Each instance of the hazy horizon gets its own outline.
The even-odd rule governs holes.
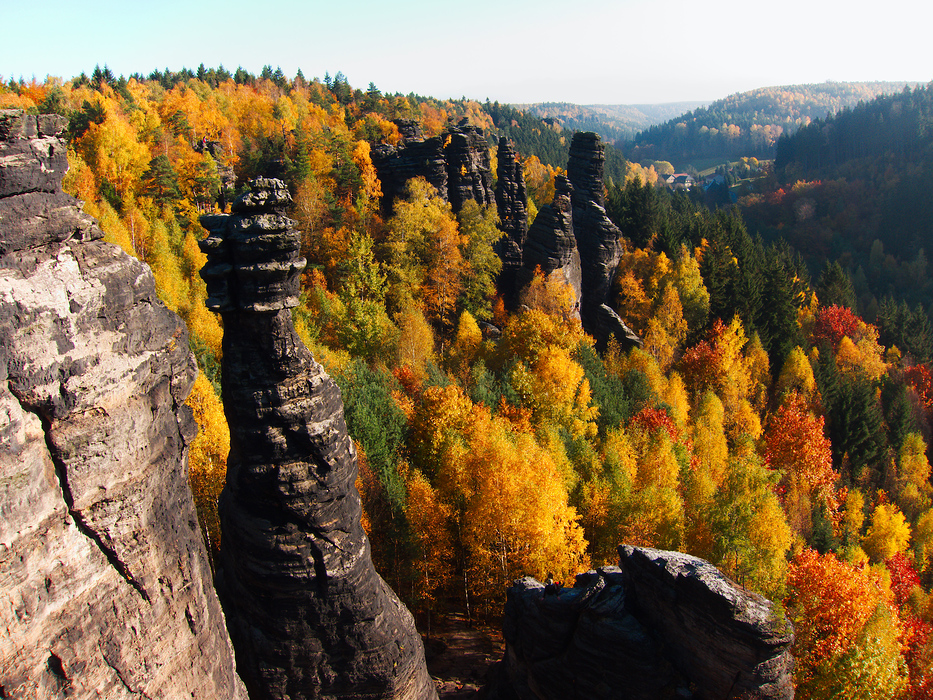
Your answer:
[[[384,92],[517,103],[566,102],[581,105],[630,105],[712,101],[761,87],[835,82],[929,82],[933,74],[924,32],[933,10],[898,0],[887,3],[883,13],[840,12],[836,3],[793,0],[779,8],[731,0],[712,6],[681,0],[666,2],[585,0],[568,9],[556,0],[519,0],[500,7],[496,0],[478,0],[468,5],[442,6],[423,0],[406,0],[393,4],[303,2],[284,0],[276,5],[277,14],[242,1],[189,3],[167,0],[156,8],[131,6],[109,0],[79,4],[50,0],[44,7],[40,33],[33,8],[20,3],[5,9],[5,23],[9,30],[0,49],[0,75],[4,79],[59,77],[66,80],[105,64],[118,76],[155,70],[223,66],[232,72],[239,66],[258,75],[264,65],[281,68],[291,78],[300,69],[308,79],[343,72],[352,86],[364,89],[371,82]]]

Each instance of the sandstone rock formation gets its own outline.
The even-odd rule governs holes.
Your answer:
[[[448,127],[446,143],[444,150],[448,173],[448,199],[455,213],[459,212],[467,200],[472,199],[484,208],[490,206],[494,200],[493,180],[489,150],[489,145],[482,129],[468,124],[464,118],[458,125]]]
[[[425,668],[423,647],[409,612],[373,569],[368,542],[360,524],[361,503],[354,484],[357,473],[356,455],[345,425],[340,391],[296,335],[289,309],[297,304],[299,273],[305,262],[298,257],[300,239],[284,211],[291,198],[280,180],[253,180],[250,190],[233,204],[233,215],[201,218],[210,235],[202,244],[210,259],[202,274],[208,284],[208,306],[224,315],[223,397],[232,440],[225,487],[220,504],[222,535],[219,587],[242,674],[254,698],[436,698],[436,690]]]
[[[247,698],[234,668],[233,653],[212,581],[187,480],[187,446],[197,429],[184,403],[196,374],[183,323],[158,301],[150,268],[103,241],[100,229],[60,187],[67,165],[65,146],[58,137],[65,121],[55,115],[30,117],[17,110],[0,111],[0,413],[0,630],[0,698]]]
[[[499,228],[503,231],[503,236],[496,244],[496,252],[502,261],[502,268],[498,281],[498,287],[505,299],[507,308],[514,308],[517,301],[516,277],[522,265],[522,257],[528,229],[527,199],[522,165],[507,138],[503,137],[499,140],[497,155],[497,179],[495,193],[495,199],[500,222]]]
[[[620,567],[608,567],[579,575],[573,588],[547,587],[529,577],[518,581],[509,589],[503,628],[507,645],[505,658],[496,670],[489,697],[505,699],[570,700],[577,698],[685,698],[710,699],[741,698],[786,700],[793,697],[791,644],[794,636],[789,622],[764,598],[736,586],[705,561],[680,553],[625,546],[620,547]]]
[[[423,177],[438,190],[440,196],[446,200],[447,196],[448,171],[444,151],[444,141],[440,136],[424,140],[419,124],[411,120],[395,120],[403,139],[397,146],[381,144],[373,148],[371,157],[381,184],[383,195],[383,206],[387,211],[391,211],[394,199],[404,196],[407,181],[415,177]]]
[[[568,179],[562,175],[555,178],[555,193],[552,203],[541,208],[529,230],[522,253],[523,265],[517,276],[517,285],[519,289],[528,284],[531,280],[535,270],[539,267],[546,276],[557,275],[570,287],[578,305],[581,298],[581,260],[575,236],[572,209],[572,199],[573,189]]]
[[[605,149],[598,134],[587,132],[576,132],[572,139],[567,170],[568,177],[573,187],[573,223],[581,264],[581,320],[585,331],[594,336],[599,344],[604,345],[613,335],[625,345],[640,344],[640,340],[608,304],[613,277],[622,252],[621,242],[622,234],[606,215],[605,208],[603,174],[605,158]]]
[[[435,187],[442,198],[450,203],[455,213],[459,212],[466,200],[473,199],[483,206],[489,206],[494,200],[489,146],[482,130],[462,120],[457,126],[450,125],[442,136],[424,139],[418,123],[411,120],[395,120],[403,139],[397,147],[382,143],[372,150],[372,160],[382,187],[384,209],[391,211],[393,200],[404,195],[407,181],[415,177],[422,177]]]

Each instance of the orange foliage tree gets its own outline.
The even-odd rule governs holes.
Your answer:
[[[811,512],[814,505],[824,505],[832,515],[839,509],[835,486],[839,476],[832,468],[831,444],[824,432],[824,418],[813,416],[800,396],[793,392],[771,418],[764,436],[766,447],[765,454],[768,464],[781,474],[780,491],[792,526],[799,533],[809,536],[811,529]]]

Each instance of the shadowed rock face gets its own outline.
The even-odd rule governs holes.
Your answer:
[[[305,262],[298,257],[300,238],[283,212],[291,197],[278,180],[257,180],[233,208],[233,215],[201,218],[210,235],[202,244],[210,259],[202,274],[208,284],[208,306],[224,315],[223,395],[232,440],[225,487],[220,504],[222,532],[220,592],[240,666],[253,698],[435,698],[437,693],[424,665],[423,647],[409,612],[372,568],[368,541],[360,525],[361,503],[354,484],[357,473],[356,455],[345,425],[340,391],[295,333],[289,309],[297,304],[299,273]]]
[[[394,200],[404,196],[408,180],[417,177],[423,177],[436,188],[441,197],[446,201],[448,194],[448,170],[444,150],[444,141],[440,136],[424,140],[419,124],[412,120],[395,120],[403,139],[398,145],[380,144],[373,148],[371,157],[379,178],[383,195],[383,206],[387,211],[391,211]]]
[[[495,192],[495,199],[500,222],[499,228],[505,234],[496,244],[496,251],[502,261],[502,268],[497,285],[504,295],[507,308],[514,308],[517,300],[516,276],[522,265],[522,252],[525,245],[528,226],[527,199],[522,165],[507,138],[500,137],[497,154],[497,180]]]
[[[715,699],[737,698],[787,700],[793,698],[791,646],[794,632],[785,617],[776,615],[771,601],[736,586],[705,561],[680,553],[627,546],[620,547],[620,565],[578,575],[573,588],[549,588],[530,578],[520,579],[509,589],[503,625],[506,647],[505,658],[495,671],[488,698],[532,700],[563,700],[624,697],[633,699],[680,698]]]
[[[394,199],[405,196],[405,188],[409,178],[422,177],[435,187],[441,197],[450,204],[456,214],[468,199],[474,199],[483,207],[489,206],[494,200],[489,146],[482,129],[470,125],[464,120],[456,126],[450,125],[442,136],[424,139],[419,124],[411,120],[395,120],[403,139],[398,146],[382,144],[373,148],[372,159],[382,187],[384,208],[390,212]]]
[[[448,199],[455,213],[459,212],[467,200],[473,199],[482,207],[489,207],[494,201],[493,179],[488,144],[482,129],[470,125],[464,119],[457,127],[449,126],[447,142],[444,148],[448,171]]]
[[[7,698],[246,698],[245,688],[235,673],[232,650],[212,581],[187,481],[187,448],[197,429],[184,403],[196,373],[183,322],[159,302],[150,268],[102,240],[101,230],[60,187],[67,165],[65,144],[58,138],[65,121],[53,115],[30,117],[17,110],[0,111],[0,385],[0,600],[0,696]]]
[[[573,188],[565,176],[557,176],[555,180],[555,193],[552,203],[541,208],[529,230],[522,253],[523,265],[518,274],[517,282],[519,290],[524,287],[532,280],[535,269],[539,267],[546,276],[557,275],[568,284],[574,294],[574,299],[579,302],[581,295],[581,261],[576,242],[572,212],[572,200]]]
[[[585,331],[594,336],[601,346],[614,336],[623,343],[623,347],[641,343],[637,337],[608,305],[613,277],[622,252],[620,231],[611,221],[604,210],[603,173],[606,152],[598,134],[587,132],[576,132],[572,139],[567,171],[573,190],[573,223],[581,264],[581,320]]]

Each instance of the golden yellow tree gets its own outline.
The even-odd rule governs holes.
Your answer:
[[[199,373],[186,403],[191,408],[199,430],[189,449],[189,478],[200,522],[212,555],[219,551],[220,539],[220,525],[216,504],[225,483],[226,462],[230,446],[229,431],[221,403],[212,386],[203,373]]]

